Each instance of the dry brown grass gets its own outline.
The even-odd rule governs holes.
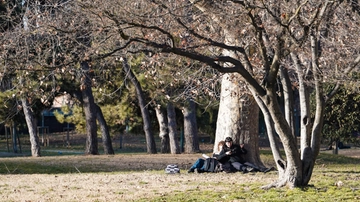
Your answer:
[[[177,174],[167,174],[145,171],[141,172],[121,173],[62,174],[60,175],[47,175],[43,174],[27,175],[4,175],[0,176],[1,197],[2,201],[127,201],[136,200],[142,198],[152,198],[156,196],[161,196],[176,191],[184,191],[194,189],[199,189],[219,191],[226,189],[228,187],[215,186],[218,181],[227,180],[237,180],[249,183],[259,181],[260,175],[254,175],[237,173],[229,174],[224,173],[210,174],[189,174],[185,173]],[[270,174],[264,179],[262,179],[264,183],[272,180],[276,177]],[[199,187],[199,185],[204,183],[209,185]]]
[[[34,158],[30,157],[0,158],[0,169],[8,169],[9,174],[0,175],[0,201],[45,201],[47,202],[58,201],[135,201],[141,199],[149,199],[160,196],[165,196],[177,191],[184,192],[188,190],[197,190],[205,192],[211,190],[221,192],[230,187],[216,186],[219,181],[227,181],[238,185],[245,184],[257,183],[260,185],[266,185],[276,180],[277,176],[276,172],[265,173],[249,173],[245,174],[239,173],[221,173],[187,174],[187,170],[202,154],[183,154],[179,155],[163,154],[152,155],[148,154],[119,154],[111,156],[104,155],[94,156],[86,156],[82,155],[72,156],[62,156]],[[45,166],[63,166],[72,167],[74,170],[68,173],[54,174],[13,174],[16,173],[22,173],[5,167],[9,162],[25,163],[39,163]],[[164,170],[167,164],[177,164],[181,169],[181,174],[165,174]],[[357,148],[349,150],[340,150],[338,154],[356,157],[360,157],[360,150]],[[101,171],[94,173],[85,173],[88,167]],[[212,149],[212,145],[201,145],[210,147],[203,150]],[[332,151],[321,151],[329,153]]]
[[[183,191],[195,189],[212,190],[221,191],[228,188],[215,185],[220,181],[229,180],[229,182],[234,182],[249,183],[261,181],[265,183],[269,183],[277,178],[275,173],[250,173],[246,174],[238,173],[208,173],[198,174],[185,172],[200,155],[198,154],[183,154],[179,155],[161,154],[152,155],[142,154],[140,155],[91,156],[71,156],[34,158],[28,157],[18,157],[16,162],[25,162],[32,163],[41,161],[41,165],[68,165],[76,167],[78,173],[60,174],[12,174],[0,175],[0,198],[4,201],[128,201],[137,200],[141,198],[151,198],[164,195],[176,191]],[[82,168],[87,166],[100,167],[105,166],[109,166],[113,172],[91,173],[82,173]],[[181,174],[166,174],[163,170],[167,164],[178,164],[181,168]],[[13,161],[13,158],[4,158],[2,167],[9,161]],[[138,170],[134,172],[124,171],[129,169]]]

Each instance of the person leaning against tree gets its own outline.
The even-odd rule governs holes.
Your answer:
[[[243,163],[247,162],[241,157],[241,155],[245,155],[248,151],[244,148],[244,144],[234,144],[232,138],[230,137],[226,137],[225,141],[225,145],[223,146],[222,150],[217,157],[218,161],[222,162],[223,163],[227,162],[231,164],[231,166],[237,170],[238,171],[247,172],[247,166]]]

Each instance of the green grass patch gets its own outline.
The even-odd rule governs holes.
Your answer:
[[[210,188],[218,186],[225,188],[220,191],[214,191],[214,189],[203,188],[210,184],[198,184],[197,188],[190,189],[179,192],[174,192],[170,193],[150,199],[140,199],[134,201],[150,201],[154,202],[167,201],[207,202],[210,201],[271,201],[278,202],[307,201],[360,201],[360,160],[355,158],[346,157],[338,155],[324,154],[320,154],[315,167],[309,186],[300,188],[290,189],[286,187],[280,188],[275,188],[268,190],[264,190],[260,189],[261,183],[227,183],[225,178],[225,180],[216,184],[211,184]]]
[[[76,169],[68,166],[56,165],[42,165],[39,163],[18,162],[17,162],[4,162],[0,164],[0,174],[40,174],[38,173],[45,174],[66,173],[76,172]]]

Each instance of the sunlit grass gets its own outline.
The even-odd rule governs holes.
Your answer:
[[[265,183],[261,180],[265,177],[270,177],[276,179],[277,175],[274,171],[263,176],[263,173],[251,174],[246,174],[245,177],[258,179],[255,181],[248,182],[244,181],[233,182],[229,183],[225,178],[217,183],[191,181],[187,181],[186,176],[178,183],[183,183],[187,185],[185,189],[180,189],[179,184],[173,184],[174,191],[167,193],[163,193],[158,190],[152,190],[157,195],[152,198],[140,198],[132,200],[134,201],[152,201],[156,202],[171,201],[225,201],[278,201],[282,202],[293,201],[360,201],[360,159],[324,153],[320,153],[316,161],[316,163],[309,186],[292,189],[286,187],[264,190],[260,188]],[[70,173],[90,173],[113,172],[120,172],[109,166],[105,166],[101,164],[103,156],[83,156],[83,147],[42,147],[42,155],[49,158],[43,158],[21,157],[16,157],[0,158],[0,174],[54,174],[58,175]],[[274,160],[269,150],[261,150],[261,158],[266,166],[274,166]],[[119,195],[130,194],[135,190],[120,189],[115,193]],[[143,148],[138,148],[135,153],[131,153],[130,150],[122,151],[123,154],[133,154],[143,152]],[[151,170],[150,173],[165,175],[163,170]],[[149,182],[145,180],[138,180],[138,186],[147,185]],[[29,148],[23,147],[23,156],[29,153]],[[139,171],[129,170],[124,172],[134,173]],[[1,187],[4,190],[9,188],[5,185]],[[222,187],[222,189],[214,189],[214,187]],[[111,156],[105,160],[111,161]],[[218,174],[209,174],[210,177]],[[95,195],[89,197],[96,198]],[[74,185],[73,189],[77,189]]]
[[[260,176],[258,183],[243,183],[239,182],[234,184],[226,182],[226,179],[212,186],[218,186],[226,188],[219,191],[214,191],[212,188],[206,189],[201,188],[206,184],[199,184],[197,189],[190,189],[157,197],[150,199],[140,199],[136,201],[151,201],[155,202],[166,201],[236,201],[278,201],[282,202],[301,201],[360,201],[360,160],[358,159],[346,157],[338,155],[324,154],[320,154],[315,167],[309,186],[299,188],[291,189],[287,187],[275,188],[268,190],[264,190],[260,188],[262,185]],[[265,159],[272,157],[265,154]]]

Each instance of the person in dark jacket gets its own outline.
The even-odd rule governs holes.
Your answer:
[[[225,145],[224,145],[222,150],[216,159],[220,162],[226,167],[226,166],[231,167],[227,169],[231,170],[232,169],[236,169],[236,171],[241,171],[245,173],[248,172],[263,172],[265,173],[270,171],[274,168],[273,167],[269,168],[261,168],[253,164],[246,161],[243,157],[243,155],[247,154],[247,150],[244,148],[244,144],[236,145],[238,144],[233,144],[233,141],[231,137],[227,137],[225,140]]]
[[[244,148],[244,144],[234,144],[232,138],[230,137],[226,137],[225,142],[225,144],[222,149],[217,158],[219,162],[224,163],[222,164],[230,163],[230,165],[238,171],[247,172],[247,166],[243,163],[247,162],[243,159],[242,155],[243,155],[247,154],[247,150]]]

